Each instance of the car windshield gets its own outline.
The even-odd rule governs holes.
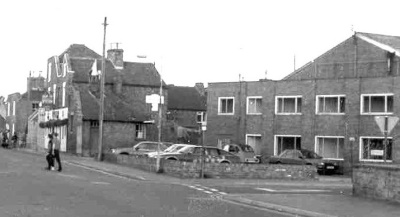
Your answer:
[[[180,153],[192,153],[194,149],[194,147],[192,146],[187,146],[183,147],[176,152]]]
[[[165,152],[175,152],[179,150],[185,146],[182,145],[173,145],[168,148],[163,151]]]
[[[251,146],[247,145],[246,144],[243,148],[243,151],[246,152],[254,152],[253,148]]]

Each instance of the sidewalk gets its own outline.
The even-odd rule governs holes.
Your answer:
[[[319,217],[325,216],[362,217],[396,217],[400,216],[400,205],[398,204],[347,195],[301,194],[289,194],[285,193],[279,194],[274,194],[265,193],[261,194],[231,194],[220,196],[225,200],[238,203],[295,214],[302,216]],[[135,180],[144,181],[167,182],[177,184],[197,184],[208,185],[241,186],[245,185],[249,186],[274,185],[309,186],[335,186],[348,188],[352,186],[350,178],[342,177],[328,177],[322,176],[318,181],[288,181],[276,180],[214,179],[181,179],[159,174],[152,173],[132,168],[105,162],[99,162],[92,158],[81,157],[65,153],[61,156],[65,163],[100,171],[131,179]],[[20,149],[19,151],[29,152],[34,154],[45,155],[45,153],[39,153],[26,149]]]

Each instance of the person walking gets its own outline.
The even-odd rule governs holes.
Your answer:
[[[13,148],[17,148],[18,137],[17,132],[14,132],[14,134],[11,139],[12,141]]]
[[[60,157],[60,148],[61,142],[58,137],[58,133],[54,133],[54,139],[53,137],[54,143],[54,156],[57,162],[58,166],[58,171],[60,172],[62,171],[62,167]]]
[[[48,165],[46,169],[49,170],[54,170],[54,163],[53,146],[53,136],[52,134],[48,134],[48,140],[49,138],[48,145],[48,155],[47,153],[46,158]]]

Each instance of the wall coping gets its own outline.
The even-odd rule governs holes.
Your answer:
[[[360,164],[357,164],[353,166],[356,168],[372,168],[384,170],[393,171],[400,171],[400,164],[381,164],[364,163]]]

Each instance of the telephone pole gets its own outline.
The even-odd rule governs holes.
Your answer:
[[[105,76],[106,71],[105,64],[105,48],[106,34],[107,18],[106,16],[104,19],[104,23],[102,24],[104,27],[103,49],[102,64],[102,70],[100,84],[100,100],[99,119],[99,138],[98,145],[99,143],[98,150],[98,161],[102,161],[103,137],[103,126],[104,106],[104,96]]]

